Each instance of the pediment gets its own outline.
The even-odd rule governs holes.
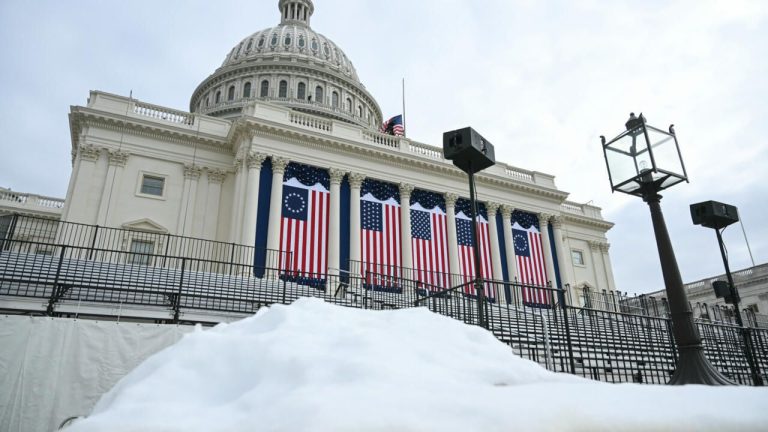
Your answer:
[[[137,231],[150,232],[155,233],[166,234],[169,232],[166,228],[159,224],[147,218],[137,220],[133,221],[124,223],[121,227],[125,229]]]

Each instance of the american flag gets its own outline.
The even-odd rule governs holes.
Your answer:
[[[396,185],[366,179],[363,183],[361,191],[361,257],[363,273],[369,285],[375,289],[398,290],[401,266],[401,236],[399,191]]]
[[[280,268],[290,277],[298,279],[321,280],[327,272],[329,209],[330,196],[329,191],[329,177],[327,171],[321,169],[290,162],[284,174],[280,244]]]
[[[412,202],[410,209],[413,264],[415,271],[415,280],[427,285],[429,290],[444,289],[450,287],[447,238],[447,215],[441,206],[445,206],[443,198],[439,194],[422,191],[414,191],[411,198]]]
[[[404,136],[403,115],[397,115],[384,122],[381,126],[379,131],[390,135],[399,136]]]
[[[458,249],[459,249],[459,261],[462,275],[465,283],[472,281],[476,278],[474,255],[471,233],[471,217],[468,209],[470,205],[468,200],[459,200],[456,205],[457,212],[456,217]],[[478,275],[482,275],[483,278],[492,279],[493,277],[491,256],[490,249],[490,237],[488,221],[479,210],[477,216],[478,240],[480,251],[480,263],[481,267]],[[490,298],[495,298],[495,293],[491,284],[485,284],[486,296]],[[476,294],[474,285],[467,285],[464,291],[475,296]]]
[[[550,302],[550,294],[548,290],[532,288],[531,285],[538,286],[545,286],[549,280],[547,275],[541,235],[537,216],[531,213],[515,211],[512,218],[513,224],[512,229],[513,241],[519,280],[523,284],[522,293],[523,304],[537,306],[548,306]]]

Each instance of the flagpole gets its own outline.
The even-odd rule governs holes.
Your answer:
[[[405,81],[403,77],[402,82],[402,103],[403,109],[402,107],[403,127],[403,137],[407,137],[406,118],[406,114],[405,93]]]

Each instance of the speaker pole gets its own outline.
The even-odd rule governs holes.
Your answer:
[[[469,179],[470,199],[470,207],[472,222],[472,238],[474,257],[474,283],[476,291],[478,310],[478,325],[487,329],[488,325],[484,314],[485,299],[481,267],[480,248],[478,236],[477,213],[477,205],[475,189],[475,185],[474,170],[471,162],[469,162],[467,171]]]

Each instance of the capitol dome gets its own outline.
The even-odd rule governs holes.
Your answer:
[[[378,104],[360,81],[352,63],[343,51],[331,40],[310,28],[310,20],[315,8],[311,0],[280,0],[278,6],[281,13],[281,23],[277,26],[259,31],[244,39],[231,50],[220,67],[196,88],[190,102],[190,111],[219,117],[230,118],[239,116],[243,107],[254,100],[267,101],[297,110],[351,123],[370,128],[377,128],[382,121],[382,115]]]

